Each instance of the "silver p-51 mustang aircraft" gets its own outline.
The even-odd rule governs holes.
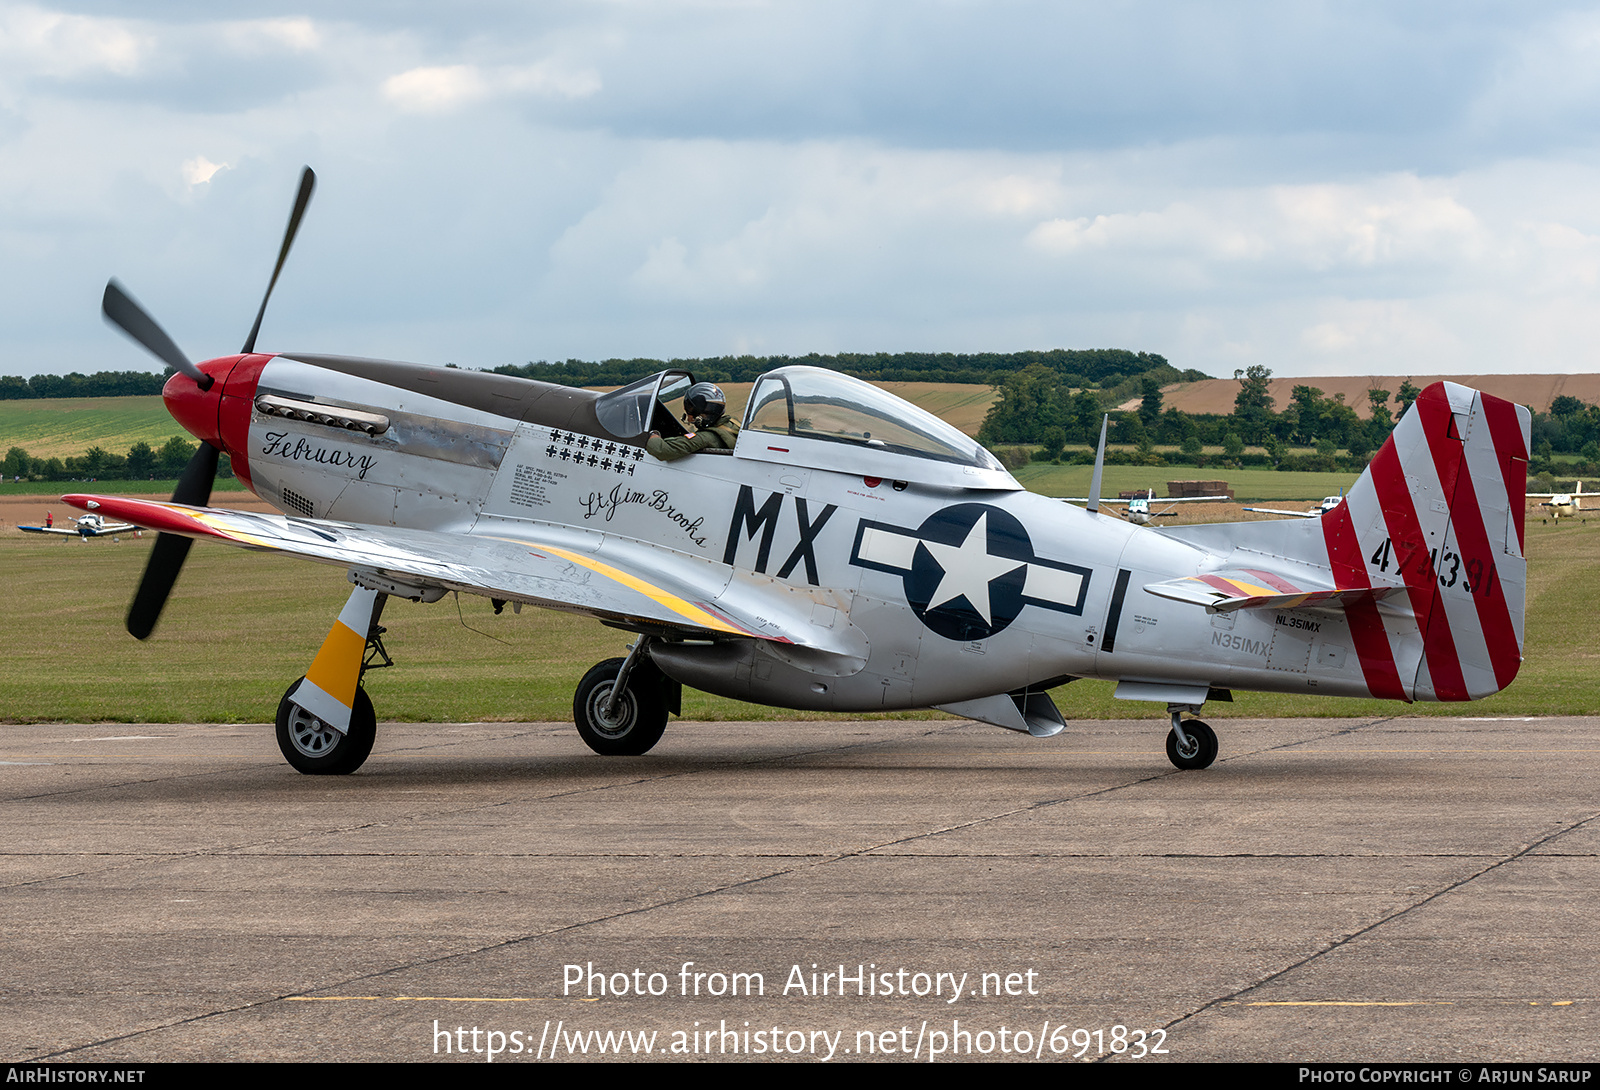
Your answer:
[[[1167,755],[1180,768],[1206,768],[1218,754],[1215,732],[1189,714],[1234,688],[1416,700],[1471,700],[1503,689],[1521,664],[1525,572],[1522,497],[1531,423],[1526,408],[1446,382],[1425,390],[1344,502],[1318,520],[1192,526],[1156,531],[1026,492],[979,444],[933,416],[861,381],[813,367],[780,367],[756,381],[735,446],[663,462],[645,453],[648,434],[681,435],[673,409],[694,378],[672,369],[604,394],[488,373],[302,353],[258,354],[253,329],[241,353],[193,364],[113,281],[105,295],[106,317],[179,370],[163,391],[170,412],[202,443],[170,503],[83,495],[67,502],[161,531],[127,621],[134,636],[149,636],[193,538],[295,554],[346,568],[354,590],[304,677],[291,684],[277,711],[283,754],[303,773],[351,773],[372,748],[376,714],[359,681],[370,662],[388,659],[378,620],[390,596],[430,603],[453,591],[583,613],[638,635],[627,656],[598,664],[578,684],[573,707],[579,733],[600,754],[644,754],[659,740],[683,686],[780,707],[865,712],[930,707],[1046,737],[1065,725],[1048,691],[1077,678],[1115,679],[1118,696],[1168,705]],[[207,506],[220,450],[250,489],[285,513],[268,517]],[[277,262],[280,270],[312,188],[308,170]]]

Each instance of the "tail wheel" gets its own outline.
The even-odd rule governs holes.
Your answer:
[[[1207,768],[1214,762],[1218,753],[1218,742],[1215,732],[1203,721],[1192,719],[1181,724],[1188,744],[1180,744],[1176,731],[1169,731],[1166,743],[1167,756],[1178,769],[1195,770]]]
[[[286,693],[278,708],[276,723],[277,740],[284,757],[298,771],[311,775],[343,775],[352,773],[361,767],[373,748],[376,731],[375,710],[364,688],[357,687],[349,727],[343,734],[292,702],[288,697],[301,682],[296,681]]]
[[[624,660],[616,657],[598,664],[588,671],[577,688],[574,700],[574,718],[580,736],[593,751],[602,755],[640,755],[649,751],[663,736],[668,717],[660,672],[647,660],[637,663],[630,675],[627,685],[608,714],[606,709]]]

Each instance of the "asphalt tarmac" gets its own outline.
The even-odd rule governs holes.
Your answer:
[[[1216,720],[1223,755],[1209,771],[1177,773],[1165,760],[1159,720],[1079,723],[1049,741],[954,721],[672,724],[657,751],[639,759],[590,756],[569,724],[381,725],[373,758],[352,778],[311,778],[290,770],[267,726],[0,726],[0,885],[0,1059],[111,1063],[182,1060],[829,1059],[1449,1061],[1593,1061],[1600,1057],[1600,745],[1600,719]]]

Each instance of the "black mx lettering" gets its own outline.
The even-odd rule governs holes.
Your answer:
[[[805,499],[797,497],[795,503],[800,536],[798,543],[777,574],[778,578],[787,578],[803,558],[808,583],[813,586],[819,585],[819,577],[812,548],[816,538],[836,509],[836,505],[828,504],[814,523],[808,522],[808,509]]]
[[[758,530],[762,533],[754,571],[765,574],[778,517],[784,493],[773,492],[758,511],[755,506],[753,489],[748,485],[741,485],[728,532],[723,563],[731,565],[735,562],[739,544],[741,527],[746,530],[747,539],[753,540]]]

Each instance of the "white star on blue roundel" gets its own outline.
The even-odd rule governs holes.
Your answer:
[[[968,503],[947,507],[930,516],[915,530],[862,520],[850,560],[854,565],[902,575],[907,603],[925,626],[942,637],[960,641],[983,640],[1004,630],[1030,605],[1081,615],[1090,576],[1090,569],[1037,557],[1022,522],[1005,510],[986,504]]]

